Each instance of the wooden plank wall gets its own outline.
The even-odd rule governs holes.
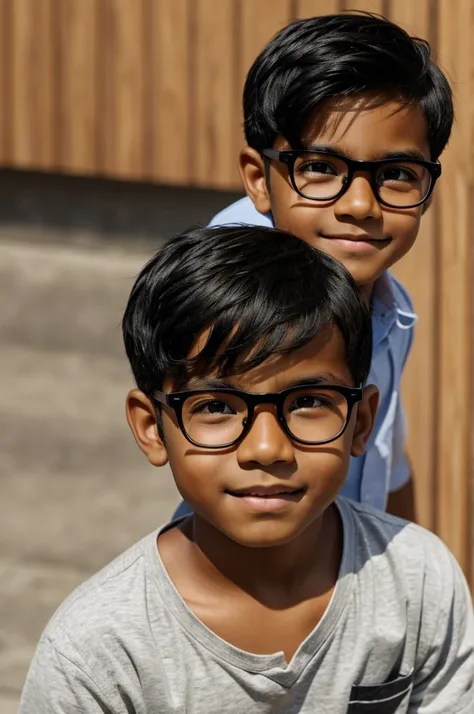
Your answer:
[[[410,425],[410,451],[416,476],[418,510],[423,524],[439,533],[454,551],[474,586],[473,469],[471,404],[473,400],[473,265],[472,230],[473,178],[474,2],[465,0],[202,0],[0,0],[0,165],[170,184],[222,188],[238,188],[237,155],[242,142],[240,96],[247,69],[268,38],[292,19],[353,9],[382,13],[418,35],[427,38],[452,81],[456,96],[457,123],[450,145],[442,159],[444,173],[433,205],[425,216],[418,242],[396,271],[413,296],[420,319],[413,354],[408,365],[403,391]]]

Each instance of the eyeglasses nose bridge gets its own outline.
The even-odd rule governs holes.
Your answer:
[[[273,415],[279,426],[285,427],[285,421],[283,411],[283,397],[279,394],[267,394],[263,395],[248,395],[246,400],[247,414],[243,421],[244,431],[245,436],[252,428],[258,415],[263,411],[258,408],[266,405],[274,408],[271,411]],[[269,411],[267,408],[264,412]]]
[[[283,403],[279,399],[279,395],[274,395],[274,398],[262,397],[256,397],[253,404],[248,403],[247,406],[248,411],[247,416],[243,421],[243,429],[239,441],[241,443],[246,439],[255,427],[257,420],[259,416],[267,414],[273,422],[270,428],[277,428],[280,433],[280,437],[287,441],[292,442],[292,438],[285,419],[283,411]],[[269,404],[273,409],[258,410],[258,406],[264,406]],[[266,431],[265,425],[263,428]]]

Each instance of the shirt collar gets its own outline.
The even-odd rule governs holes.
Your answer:
[[[371,300],[374,334],[374,346],[382,341],[395,326],[402,330],[410,329],[417,322],[417,315],[411,311],[406,310],[406,304],[401,303],[397,298],[393,285],[393,280],[390,274],[386,272],[375,283]]]

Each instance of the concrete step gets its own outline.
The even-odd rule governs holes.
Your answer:
[[[84,247],[57,245],[1,242],[0,247],[0,372],[2,376],[2,396],[0,404],[0,606],[0,714],[9,714],[17,710],[19,693],[39,635],[61,600],[79,583],[141,537],[169,519],[179,499],[169,468],[153,469],[136,446],[124,418],[124,399],[133,382],[121,342],[120,319],[134,277],[152,251],[133,252],[111,245]]]
[[[3,351],[0,364],[2,373],[10,375],[4,386],[0,408],[0,473],[2,497],[0,501],[0,550],[20,559],[68,564],[90,571],[97,569],[137,539],[169,518],[178,496],[168,468],[158,469],[151,467],[136,445],[125,421],[124,408],[125,396],[132,383],[125,364],[109,358],[88,355],[47,352],[11,347]]]
[[[88,249],[64,245],[32,244],[2,241],[0,245],[0,340],[5,344],[9,343],[53,351],[62,350],[113,356],[122,359],[124,355],[120,330],[120,323],[130,290],[137,273],[154,250],[132,252],[109,245],[93,246]]]
[[[18,714],[18,697],[16,693],[9,694],[6,690],[3,693],[0,689],[0,710],[1,714]]]

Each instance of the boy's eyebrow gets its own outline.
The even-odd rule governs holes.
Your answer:
[[[407,149],[405,150],[400,150],[392,151],[376,154],[372,160],[380,160],[396,158],[409,160],[411,159],[427,161],[427,160],[421,151],[414,149]],[[341,155],[353,161],[354,157],[342,147],[336,145],[314,144],[310,144],[303,147],[306,149],[317,153],[318,151]]]
[[[212,377],[194,377],[189,380],[186,384],[186,390],[213,389],[236,389],[237,387],[229,382],[224,380]]]
[[[333,384],[348,387],[352,386],[331,372],[325,372],[312,375],[299,379],[295,379],[287,384],[284,389],[296,387],[302,387],[315,384]],[[241,387],[221,379],[210,377],[204,378],[193,378],[187,383],[186,388],[182,391],[205,390],[221,390],[234,389],[242,391]]]
[[[315,384],[332,384],[347,387],[351,386],[344,380],[331,372],[327,372],[323,373],[320,373],[306,377],[301,379],[297,379],[288,384],[286,388],[299,387]]]
[[[385,153],[378,155],[378,160],[383,159],[395,158],[406,159],[412,159],[426,161],[426,157],[422,153],[422,152],[416,149],[397,151],[393,151]]]

